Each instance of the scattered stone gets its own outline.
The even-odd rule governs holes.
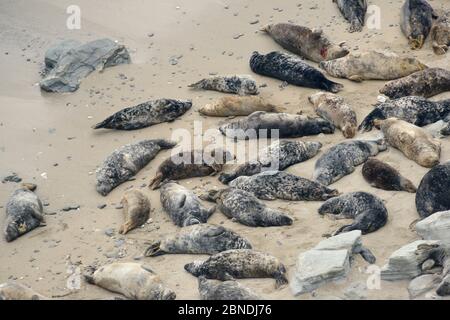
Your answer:
[[[350,285],[344,292],[345,299],[350,300],[366,300],[367,298],[368,289],[365,283],[359,282]]]
[[[435,287],[441,282],[441,278],[437,275],[431,274],[426,274],[428,275],[423,275],[415,278],[411,281],[408,287],[408,291],[411,299],[414,299],[425,293],[430,291]]]
[[[422,271],[428,271],[432,269],[435,265],[435,261],[431,259],[429,259],[427,260],[423,263],[421,267]]]
[[[259,22],[258,18],[257,20],[250,21],[251,26],[252,25],[260,23]]]
[[[104,233],[109,237],[115,236],[114,235],[114,229],[110,228],[106,229]]]
[[[19,183],[23,180],[15,173],[12,173],[12,174],[3,178],[2,183],[10,182]]]
[[[442,212],[438,212],[420,221],[416,225],[416,231],[423,239],[428,240],[440,240],[446,243],[450,243],[450,211],[444,211]]]
[[[237,34],[233,36],[233,39],[238,39],[244,36],[244,34],[242,33],[238,34]]]
[[[72,206],[67,206],[62,209],[62,211],[67,212],[75,210],[78,210],[80,207],[80,205],[74,205]]]
[[[105,204],[100,204],[96,207],[101,210],[105,208],[107,205]]]

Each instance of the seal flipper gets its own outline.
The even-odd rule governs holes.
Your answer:
[[[274,277],[276,281],[275,287],[276,289],[280,289],[286,285],[287,285],[289,281],[288,280],[285,275],[286,271],[285,267],[282,264],[278,269],[278,270],[274,275]]]
[[[371,113],[369,113],[359,126],[358,129],[361,133],[371,131],[375,124],[374,121],[379,119],[384,120],[386,119],[385,115],[383,114],[382,110],[376,107]]]
[[[160,172],[159,171],[151,181],[150,180],[149,187],[153,190],[157,189],[162,185],[163,179],[163,174]]]
[[[361,247],[359,252],[358,253],[362,256],[364,260],[371,264],[373,264],[376,262],[376,258],[370,250],[364,247]]]
[[[166,254],[166,252],[165,251],[161,249],[161,241],[157,241],[149,246],[145,251],[144,254],[145,257],[153,257],[160,256]]]
[[[235,280],[234,277],[227,272],[225,271],[219,271],[216,276],[218,280],[225,281]]]
[[[344,87],[342,84],[331,81],[327,79],[324,80],[327,80],[322,83],[323,85],[324,90],[334,93],[337,93],[341,91]]]

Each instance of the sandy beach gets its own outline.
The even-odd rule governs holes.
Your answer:
[[[218,92],[190,90],[187,86],[211,74],[251,74],[262,87],[260,94],[290,113],[316,114],[307,97],[318,90],[292,86],[282,87],[280,81],[252,74],[248,61],[253,51],[264,53],[283,49],[259,30],[268,23],[290,22],[311,27],[320,27],[336,44],[344,40],[351,50],[385,49],[418,58],[430,67],[448,68],[450,55],[435,56],[429,39],[422,50],[411,51],[399,25],[402,0],[368,1],[381,7],[381,29],[365,29],[360,33],[347,33],[347,24],[332,1],[304,0],[269,1],[247,0],[184,0],[150,1],[138,0],[96,1],[76,0],[81,10],[81,30],[68,30],[66,9],[74,1],[58,0],[1,0],[0,5],[0,160],[0,179],[15,172],[26,182],[38,184],[36,192],[45,204],[46,224],[10,243],[0,238],[0,283],[16,280],[47,296],[68,299],[103,299],[117,295],[81,281],[81,287],[75,291],[67,288],[71,268],[105,264],[114,261],[137,261],[151,266],[177,295],[177,299],[199,299],[197,279],[183,269],[185,264],[207,256],[183,255],[168,255],[152,258],[140,258],[147,243],[173,233],[178,230],[161,207],[158,191],[149,190],[148,184],[159,164],[170,155],[170,151],[163,151],[130,181],[116,188],[105,198],[95,191],[95,170],[113,150],[123,145],[144,139],[171,138],[174,130],[182,128],[193,132],[194,121],[201,121],[203,129],[216,128],[227,119],[201,116],[197,110],[205,104],[224,95]],[[268,206],[286,211],[294,218],[293,226],[276,228],[250,228],[229,220],[217,210],[208,222],[226,226],[248,238],[256,249],[272,254],[288,267],[288,279],[292,277],[298,255],[311,248],[347,221],[320,217],[317,211],[322,202],[300,202],[272,201]],[[78,91],[67,94],[43,93],[39,87],[45,52],[49,46],[63,39],[87,41],[105,37],[125,45],[131,54],[132,63],[95,72],[83,80]],[[363,236],[363,242],[377,257],[376,265],[382,267],[392,252],[420,237],[408,227],[418,218],[413,194],[375,189],[364,181],[360,168],[332,185],[341,192],[367,191],[383,199],[389,212],[388,224],[376,232]],[[176,121],[135,131],[91,130],[93,125],[122,108],[157,98],[191,99],[194,107]],[[346,289],[358,283],[365,283],[370,275],[365,272],[369,264],[356,255],[349,277],[344,281],[328,284],[309,294],[294,297],[288,287],[276,291],[273,279],[247,279],[239,281],[267,299],[312,299],[345,298]],[[120,202],[123,192],[131,187],[140,188],[149,197],[152,207],[150,223],[123,236],[117,233],[123,218]],[[339,78],[345,89],[340,93],[354,109],[360,122],[373,108],[384,81],[366,81],[360,84]],[[395,167],[417,185],[428,170],[409,160],[398,150],[391,148],[376,157]],[[368,299],[408,299],[408,281],[383,282],[380,289],[367,291]],[[199,194],[215,186],[222,187],[216,176],[184,180],[179,183]],[[286,169],[291,173],[311,179],[317,157]],[[305,137],[303,141],[321,141],[324,150],[345,139],[338,130],[335,134]],[[4,206],[12,192],[19,186],[15,183],[0,183],[0,212],[4,214]],[[442,139],[441,163],[450,160],[450,141]],[[447,0],[432,0],[433,8],[449,8]],[[380,131],[374,130],[356,138],[377,137]],[[448,92],[431,98],[436,101],[450,97]],[[79,206],[79,210],[63,211],[66,206]],[[0,229],[5,227],[1,218]]]

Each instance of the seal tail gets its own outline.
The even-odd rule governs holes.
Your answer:
[[[227,184],[236,178],[236,175],[232,173],[230,173],[222,172],[219,176],[219,181],[224,184]]]
[[[163,174],[160,172],[159,171],[151,181],[150,180],[149,187],[153,190],[157,189],[162,185],[163,179]]]
[[[144,255],[146,257],[154,257],[164,255],[166,252],[161,249],[161,241],[157,241],[152,244],[145,250]]]
[[[275,286],[276,289],[280,289],[287,285],[289,281],[288,280],[285,275],[286,271],[286,268],[283,266],[285,265],[281,265],[275,275],[274,275],[276,283]]]
[[[112,116],[107,118],[101,122],[100,122],[90,128],[94,129],[94,130],[103,128],[108,129],[112,129],[114,128],[113,123],[114,117]]]
[[[153,141],[162,149],[171,149],[177,145],[177,143],[173,141],[170,140],[158,139]]]
[[[205,79],[203,79],[195,83],[193,83],[187,86],[189,87],[187,88],[200,89],[204,88]]]
[[[344,88],[343,84],[338,83],[328,80],[327,81],[323,83],[323,89],[330,92],[334,93],[338,93],[340,91]]]
[[[358,129],[361,133],[371,131],[375,125],[375,120],[385,120],[386,118],[381,109],[377,108],[375,108],[370,114],[366,116],[366,117],[359,126]]]

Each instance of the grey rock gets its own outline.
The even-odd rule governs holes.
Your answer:
[[[450,274],[446,276],[439,285],[436,291],[436,293],[440,296],[446,296],[450,295]]]
[[[4,183],[9,182],[19,183],[23,180],[15,173],[12,173],[12,174],[3,178],[2,182]]]
[[[351,284],[348,288],[345,289],[344,294],[346,300],[365,300],[367,299],[367,295],[368,289],[365,283],[359,282]]]
[[[67,55],[69,51],[78,47],[82,45],[82,43],[76,40],[74,40],[68,39],[70,40],[65,40],[56,44],[48,49],[45,54],[45,66],[48,73],[51,69],[55,68],[58,62],[63,56]]]
[[[415,278],[411,281],[408,287],[408,291],[411,299],[414,299],[430,291],[434,288],[441,282],[441,278],[437,275],[431,274],[426,274],[428,275],[423,275]]]
[[[431,259],[427,260],[423,263],[421,267],[422,271],[427,271],[432,269],[435,265],[435,261]]]
[[[445,243],[450,243],[450,211],[444,211],[442,212],[438,212],[420,221],[416,225],[416,231],[423,239],[428,240],[440,240]]]

